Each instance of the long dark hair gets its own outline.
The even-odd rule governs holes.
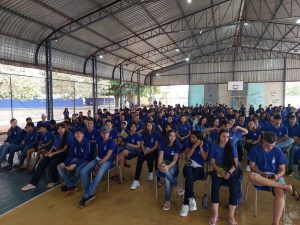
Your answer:
[[[169,145],[170,143],[169,137],[172,132],[175,133],[176,136],[176,132],[175,131],[171,129],[172,130],[168,131],[166,137],[167,137],[166,141],[166,145]],[[176,138],[172,145],[173,146],[174,146],[176,142]]]
[[[234,165],[236,168],[237,166],[234,160],[233,151],[233,147],[230,139],[230,137],[225,145],[224,150],[224,159],[223,164],[224,168],[229,169]],[[229,133],[227,130],[221,129],[219,133],[219,136],[217,140],[217,144],[220,144],[220,137],[224,132]]]
[[[153,132],[154,134],[154,125],[151,121],[147,121],[147,122],[144,127],[143,133],[147,135],[151,135]],[[152,124],[152,129],[150,134],[149,130],[147,128],[147,126],[148,124]]]

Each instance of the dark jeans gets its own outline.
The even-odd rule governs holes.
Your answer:
[[[58,178],[58,176],[57,165],[64,161],[65,157],[66,159],[67,154],[66,154],[60,153],[62,154],[58,154],[52,157],[44,157],[38,164],[35,170],[32,178],[30,183],[35,186],[37,186],[38,182],[46,168],[48,165],[50,176],[50,182],[56,183]]]
[[[234,206],[238,204],[239,193],[240,191],[240,186],[239,177],[238,177],[236,172],[233,173],[228,180],[218,177],[216,171],[212,171],[211,178],[212,176],[212,182],[211,193],[212,203],[219,203],[219,190],[221,186],[225,186],[229,187],[229,205],[233,205]]]
[[[184,200],[183,204],[188,205],[189,203],[189,198],[194,198],[194,191],[193,186],[195,181],[198,180],[206,180],[206,178],[207,178],[203,167],[195,168],[185,165],[183,171],[183,172],[185,179],[185,189]]]
[[[242,161],[243,159],[243,142],[244,141],[240,140],[237,142],[237,146],[238,156],[239,161]]]
[[[148,154],[145,156],[142,150],[138,156],[136,168],[135,175],[135,180],[139,180],[142,169],[142,168],[144,161],[147,161],[148,169],[149,172],[153,172],[153,166],[155,159],[157,155],[156,151],[152,152],[153,153]]]

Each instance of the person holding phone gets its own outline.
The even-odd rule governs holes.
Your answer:
[[[280,148],[276,147],[276,137],[275,133],[271,132],[265,132],[262,139],[262,143],[252,148],[248,157],[250,163],[251,173],[249,174],[249,178],[254,184],[257,189],[265,190],[269,190],[273,192],[274,197],[273,212],[273,225],[279,225],[280,220],[285,204],[285,192],[289,192],[296,201],[300,201],[300,196],[297,190],[291,185],[286,185],[283,177],[285,173],[285,169],[286,159],[283,153]]]

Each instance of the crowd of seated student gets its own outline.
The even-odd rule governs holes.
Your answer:
[[[24,192],[35,188],[46,169],[50,175],[47,187],[50,188],[57,184],[59,174],[65,184],[60,188],[64,192],[76,190],[78,179],[83,179],[84,193],[78,205],[83,208],[85,204],[95,198],[95,191],[104,174],[108,171],[118,155],[118,163],[124,172],[127,160],[137,157],[134,180],[129,189],[135,190],[141,186],[140,178],[143,164],[147,160],[148,172],[147,180],[154,180],[154,168],[160,185],[160,178],[165,178],[165,201],[163,205],[163,210],[170,210],[171,187],[176,187],[178,195],[184,195],[184,200],[180,212],[180,216],[187,216],[189,211],[195,211],[197,206],[194,196],[193,182],[197,180],[205,180],[207,175],[204,169],[204,163],[210,163],[212,167],[211,175],[212,179],[211,195],[213,212],[208,224],[216,224],[219,219],[218,214],[219,192],[220,186],[225,185],[229,187],[229,224],[237,224],[234,215],[235,209],[241,198],[241,185],[242,173],[239,161],[243,160],[243,148],[248,151],[248,165],[246,169],[250,174],[250,180],[256,184],[271,187],[275,196],[274,203],[273,225],[278,224],[284,205],[283,200],[284,190],[291,194],[298,201],[300,197],[299,193],[290,185],[284,184],[285,164],[288,163],[288,176],[293,174],[293,164],[300,164],[300,131],[299,122],[300,110],[290,106],[286,107],[275,107],[269,106],[265,109],[261,106],[256,110],[250,105],[247,118],[245,106],[237,110],[221,105],[208,105],[188,107],[155,106],[117,110],[112,115],[106,109],[97,111],[93,118],[90,110],[85,117],[82,112],[70,116],[67,107],[63,113],[65,117],[64,122],[58,124],[53,120],[47,121],[44,114],[35,127],[31,119],[27,117],[25,129],[18,127],[16,118],[10,121],[11,126],[7,133],[7,138],[0,148],[1,171],[8,171],[14,168],[13,161],[15,153],[19,153],[19,163],[15,165],[18,170],[26,169],[33,172],[32,177],[28,184],[21,188]],[[182,173],[185,179],[185,188],[178,186],[177,177]],[[183,159],[187,160],[184,167],[180,169],[178,161]],[[36,154],[35,161],[32,168],[30,162],[32,154]],[[95,177],[91,182],[90,177],[91,172]],[[123,177],[117,177],[122,181]]]

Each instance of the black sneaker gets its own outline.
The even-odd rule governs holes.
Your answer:
[[[287,176],[293,176],[294,173],[293,170],[288,170],[286,173]]]
[[[76,191],[78,188],[75,186],[70,186],[72,187],[67,187],[67,192]]]
[[[85,204],[94,199],[95,199],[96,196],[94,195],[89,195],[91,196],[86,197],[88,198],[82,197],[79,203],[79,207],[82,208],[86,205]]]
[[[64,192],[68,191],[68,187],[66,185],[62,185],[64,186],[60,186],[62,187],[60,188],[62,192]]]

